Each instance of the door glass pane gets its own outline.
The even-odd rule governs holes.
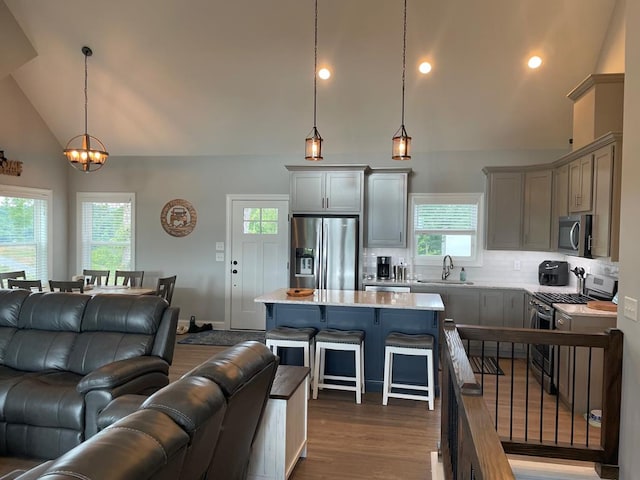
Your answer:
[[[278,209],[272,208],[243,208],[243,215],[244,220],[243,225],[243,230],[244,234],[265,234],[270,235],[278,233]]]

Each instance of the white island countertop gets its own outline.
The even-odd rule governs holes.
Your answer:
[[[295,297],[287,295],[287,289],[283,288],[255,298],[254,302],[269,304],[273,303],[307,305],[343,306],[348,307],[383,308],[399,309],[444,311],[444,305],[440,295],[428,293],[405,293],[362,291],[358,290],[317,290],[311,295],[303,297]]]

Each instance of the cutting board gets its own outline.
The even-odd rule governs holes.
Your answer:
[[[605,311],[612,312],[617,312],[617,305],[610,301],[587,301],[587,307],[592,309]]]
[[[313,289],[290,289],[286,292],[288,296],[297,297],[304,297],[309,296],[314,294],[315,290]]]

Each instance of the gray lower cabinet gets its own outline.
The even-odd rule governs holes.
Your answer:
[[[495,288],[486,289],[474,287],[451,286],[445,287],[429,285],[411,285],[411,293],[436,293],[441,295],[445,308],[444,318],[451,319],[457,324],[491,326],[500,328],[505,327],[523,328],[525,324],[525,293],[520,290],[514,290]],[[485,342],[484,349],[485,355],[495,355],[497,347],[496,342]],[[499,347],[501,356],[511,357],[511,344],[504,344]],[[522,345],[515,345],[514,353],[518,358],[526,355],[526,347]],[[482,344],[471,345],[471,353],[478,355],[482,352]]]
[[[558,388],[560,399],[578,414],[583,414],[592,409],[600,409],[602,405],[603,367],[603,353],[601,349],[581,347],[563,347],[556,348],[555,359],[559,377]],[[613,316],[570,316],[556,309],[556,329],[560,331],[568,331],[576,333],[600,333],[609,328],[616,328],[617,318]]]

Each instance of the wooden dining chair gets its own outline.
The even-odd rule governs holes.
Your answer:
[[[59,281],[49,280],[49,286],[51,292],[57,291],[64,292],[75,292],[84,293],[84,280],[72,281]]]
[[[162,277],[158,279],[156,291],[156,295],[161,297],[165,299],[170,305],[172,298],[177,276],[176,275],[169,277]]]
[[[98,286],[107,285],[108,283],[110,272],[109,270],[94,270],[84,269],[83,273],[87,285],[96,285]]]
[[[7,284],[9,289],[15,289],[36,290],[42,293],[42,284],[41,280],[29,280],[9,278],[7,280]]]
[[[144,275],[144,271],[122,271],[116,270],[115,275],[114,285],[120,285],[134,287],[141,287],[143,281]]]
[[[26,279],[26,276],[25,271],[13,271],[11,272],[4,272],[0,273],[0,288],[5,288],[5,284],[4,281],[10,279]]]

